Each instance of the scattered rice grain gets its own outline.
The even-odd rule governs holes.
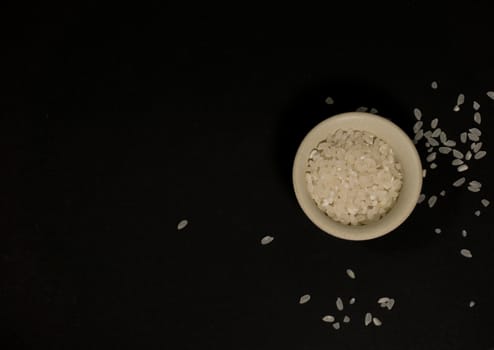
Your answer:
[[[480,125],[481,123],[481,114],[478,112],[477,111],[474,115],[474,121],[478,124]]]
[[[365,326],[368,326],[372,321],[372,314],[368,312],[367,312],[365,316],[364,321]]]
[[[474,213],[474,215],[478,216],[476,217],[480,216],[481,213],[480,210],[476,210]]]
[[[323,322],[331,323],[335,321],[335,320],[334,316],[330,315],[325,315],[322,319]]]
[[[466,179],[467,178],[463,177],[455,181],[452,185],[455,187],[459,187],[465,183]]]
[[[414,141],[418,141],[423,138],[424,134],[423,135],[423,130],[421,129],[415,134],[414,139]]]
[[[494,91],[489,91],[486,93],[488,97],[494,100]]]
[[[422,172],[422,177],[425,178],[427,173],[427,169],[424,168]]]
[[[332,97],[328,97],[325,99],[325,103],[329,105],[335,104],[334,103],[334,101]]]
[[[431,163],[430,166],[431,169],[436,169],[437,168],[437,164],[435,163]]]
[[[299,304],[304,304],[308,302],[309,300],[310,302],[311,296],[308,294],[304,294],[306,295],[301,296],[299,300]]]
[[[444,197],[446,195],[446,191],[444,190],[443,190],[439,193],[441,194],[439,195]]]
[[[458,106],[463,104],[465,100],[465,98],[464,94],[462,94],[460,93],[457,98],[457,104]]]
[[[467,139],[467,134],[468,133],[464,132],[460,134],[460,140],[462,143],[466,143]]]
[[[436,234],[439,234],[443,231],[439,228],[437,228],[434,230]]]
[[[456,146],[456,142],[452,140],[449,140],[445,142],[444,145],[450,147],[454,147]]]
[[[349,323],[350,321],[350,317],[346,315],[345,315],[343,319],[344,324],[345,323]]]
[[[464,164],[463,164],[459,166],[458,165],[457,171],[460,172],[464,172],[464,171],[468,170],[468,165]]]
[[[353,297],[349,300],[349,304],[352,305],[355,303],[356,299]]]
[[[185,220],[181,220],[177,225],[177,230],[181,230],[185,228],[188,224],[188,220],[184,219]]]
[[[353,270],[349,269],[347,269],[346,272],[348,276],[352,279],[355,279],[356,277],[356,276]]]
[[[455,105],[453,109],[454,112],[456,112],[460,111],[460,107],[457,105]]]
[[[424,123],[420,120],[418,121],[414,124],[413,129],[414,133],[418,133],[421,128],[422,128],[423,124]]]
[[[481,203],[484,207],[488,207],[490,205],[490,201],[486,199],[483,199],[482,198]]]
[[[336,306],[339,311],[342,311],[344,308],[342,299],[339,296],[336,301]]]
[[[379,113],[377,112],[379,111],[375,108],[371,108],[370,113],[375,114]]]
[[[476,303],[475,304],[475,300],[474,302],[473,300],[469,302],[469,307],[472,308],[474,307]]]
[[[471,128],[470,127],[469,132],[480,137],[482,134],[481,130],[477,128]]]
[[[436,129],[438,125],[438,118],[434,118],[431,122],[430,127],[431,125],[431,129]]]
[[[420,194],[420,195],[417,202],[418,204],[422,203],[425,199],[426,198],[425,194]]]
[[[455,149],[453,149],[453,155],[455,158],[462,159],[464,157],[463,153]]]
[[[464,161],[460,159],[457,159],[457,158],[453,160],[451,164],[454,166],[458,166],[464,163]]]
[[[435,81],[434,80],[431,84],[431,88],[435,90],[438,88],[438,83]]]
[[[339,330],[340,328],[340,323],[338,322],[333,323],[332,325],[335,330]]]
[[[471,151],[467,151],[467,153],[465,155],[465,160],[469,161],[472,157],[472,153]]]
[[[439,149],[438,149],[440,153],[445,154],[449,154],[447,153],[451,152],[452,149],[449,147],[441,146],[443,147],[439,147]]]
[[[268,235],[264,237],[261,240],[261,244],[264,245],[270,244],[274,239],[274,237]]]
[[[469,132],[467,135],[468,135],[468,139],[472,141],[476,141],[475,142],[479,141],[479,136],[475,134]]]
[[[482,151],[477,152],[474,156],[475,159],[478,160],[484,158],[486,154],[486,151],[480,150]]]
[[[435,129],[431,136],[435,138],[439,137],[440,136],[442,131],[441,132],[441,128],[436,128],[438,129]]]
[[[358,112],[365,112],[369,109],[367,107],[363,106],[360,107],[355,110]]]
[[[395,299],[390,299],[390,300],[387,305],[388,310],[390,310],[394,307],[395,301]]]
[[[428,204],[431,209],[436,203],[437,201],[437,196],[434,195],[430,197],[428,201]]]
[[[460,252],[461,255],[467,258],[472,258],[473,255],[472,254],[470,250],[466,249],[461,249]]]
[[[483,144],[482,142],[477,142],[479,143],[473,143],[472,149],[474,153],[476,153],[481,149]]]
[[[414,115],[417,120],[421,120],[422,116],[422,113],[420,109],[416,108],[413,111]]]
[[[477,111],[478,110],[480,109],[480,105],[477,101],[473,101],[473,109]]]
[[[426,158],[427,162],[431,162],[435,160],[436,158],[436,152],[433,152],[429,154]]]
[[[377,303],[380,304],[387,303],[391,300],[390,299],[389,297],[382,297],[378,299]]]
[[[467,237],[467,231],[463,229],[461,233],[463,237]]]
[[[374,317],[373,320],[374,325],[377,326],[381,326],[382,324],[382,323],[378,318]]]

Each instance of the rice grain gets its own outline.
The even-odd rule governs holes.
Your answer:
[[[188,224],[188,220],[184,219],[185,220],[181,220],[177,225],[177,230],[183,230]]]
[[[472,258],[473,255],[472,254],[470,250],[466,249],[461,249],[460,252],[461,255],[466,258]]]

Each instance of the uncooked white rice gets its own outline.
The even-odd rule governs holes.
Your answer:
[[[455,105],[453,109],[454,112],[456,112],[460,111],[460,107],[457,105]]]
[[[429,162],[431,162],[435,160],[436,158],[436,152],[434,152],[430,153],[426,158],[426,161]]]
[[[356,299],[353,297],[349,300],[349,304],[352,305],[355,303]]]
[[[434,118],[431,122],[430,127],[431,125],[431,129],[435,129],[437,127],[438,123],[438,118]]]
[[[441,194],[439,195],[444,197],[446,195],[446,191],[444,190],[443,190],[439,193]]]
[[[274,237],[267,235],[268,236],[264,236],[261,240],[261,244],[264,245],[270,244],[274,239]]]
[[[447,143],[447,136],[445,132],[443,131],[442,130],[439,136],[440,137],[440,141],[444,144],[446,141]]]
[[[486,93],[488,97],[494,100],[494,91],[489,91]]]
[[[486,153],[487,152],[482,150],[478,152],[474,155],[474,158],[477,160],[484,158],[482,157],[485,157]]]
[[[185,228],[188,224],[188,220],[184,219],[185,220],[181,220],[177,225],[177,230],[181,230]]]
[[[472,153],[469,149],[465,155],[465,160],[469,161],[472,157]]]
[[[422,117],[422,113],[420,109],[416,108],[413,111],[414,115],[417,120],[420,120]]]
[[[457,105],[461,105],[463,104],[465,100],[465,96],[463,94],[459,94],[457,100]]]
[[[383,216],[390,210],[398,197],[402,184],[401,164],[395,159],[393,150],[385,141],[366,131],[348,130],[339,129],[325,140],[319,143],[308,163],[306,178],[309,192],[320,209],[333,219],[344,224],[359,225],[379,220]]]
[[[390,300],[390,298],[388,297],[380,297],[377,302],[379,304],[388,303]]]
[[[390,311],[393,307],[395,303],[395,299],[392,298],[387,304],[388,311],[389,309]]]
[[[439,228],[437,228],[434,230],[436,234],[439,234],[443,231]]]
[[[427,174],[427,169],[424,168],[422,172],[422,177],[425,178]]]
[[[477,216],[480,216],[481,213],[480,210],[477,210],[473,213]]]
[[[473,187],[478,187],[478,188],[482,187],[482,184],[479,182],[475,180],[472,181],[468,184]]]
[[[382,323],[378,318],[374,317],[373,320],[374,325],[377,326],[381,326],[382,324]]]
[[[431,209],[435,204],[437,200],[437,196],[434,195],[430,197],[428,201],[428,204]]]
[[[490,205],[490,201],[486,199],[483,199],[482,198],[481,203],[484,207],[488,207]]]
[[[442,131],[441,128],[436,128],[438,129],[435,129],[431,136],[435,138],[439,137],[440,136]]]
[[[423,125],[423,122],[420,120],[418,121],[414,124],[413,129],[414,133],[418,133],[419,129],[420,131]]]
[[[481,124],[481,114],[478,112],[477,111],[474,115],[474,120],[477,124]]]
[[[473,255],[472,254],[470,250],[466,249],[461,249],[460,252],[461,255],[467,258],[472,258]]]
[[[365,112],[369,109],[367,107],[363,106],[360,107],[355,110],[358,112]]]
[[[427,149],[427,152],[430,153],[435,149],[433,147],[429,147],[431,148]]]
[[[355,279],[356,277],[356,276],[353,270],[349,269],[348,270],[347,268],[346,273],[351,279]]]
[[[437,164],[435,163],[431,163],[430,166],[431,169],[433,169],[437,168]]]
[[[308,294],[304,294],[306,295],[301,296],[299,300],[299,304],[304,304],[308,302],[309,300],[310,302],[311,296]]]
[[[340,323],[338,322],[336,322],[332,324],[333,328],[336,330],[340,329]]]
[[[462,159],[464,157],[463,153],[455,149],[453,149],[453,155],[455,158]]]
[[[467,135],[469,140],[471,141],[475,141],[475,142],[479,141],[479,136],[470,132]]]
[[[334,103],[334,101],[332,97],[328,97],[325,99],[325,103],[329,105],[335,104]]]
[[[331,323],[335,321],[335,320],[334,316],[330,315],[325,315],[322,319],[323,322]]]
[[[469,132],[472,134],[480,137],[482,134],[481,130],[477,128],[471,128],[470,127]]]
[[[442,146],[443,147],[439,147],[439,149],[438,149],[440,153],[445,154],[449,154],[447,153],[451,152],[452,149],[450,147]]]
[[[372,314],[368,312],[367,312],[365,316],[364,321],[365,326],[368,326],[372,321]]]
[[[467,178],[463,177],[455,181],[452,185],[455,187],[459,187],[463,185],[465,183],[466,179]]]
[[[477,101],[473,101],[473,109],[476,111],[480,109],[480,105]]]
[[[370,113],[375,114],[379,113],[377,112],[379,111],[375,108],[371,108]]]
[[[476,303],[475,304],[475,300],[474,302],[473,300],[469,302],[469,307],[472,308],[474,307]]]
[[[472,149],[474,153],[476,153],[481,149],[483,144],[482,142],[477,142],[479,143],[473,143],[472,145]]]
[[[342,311],[344,308],[342,299],[339,296],[336,301],[336,306],[339,311]]]
[[[428,140],[431,146],[439,146],[439,142],[433,138],[432,138],[428,139]]]
[[[459,166],[458,165],[457,171],[460,172],[464,172],[464,171],[468,170],[468,165],[464,164],[463,164]]]
[[[450,147],[454,147],[456,146],[456,142],[452,140],[449,140],[445,142],[444,145]]]
[[[460,134],[460,140],[462,143],[466,143],[467,139],[467,134],[468,133],[464,132]]]
[[[423,130],[421,129],[415,134],[414,139],[415,143],[416,142],[423,138]]]
[[[463,237],[467,237],[467,231],[463,229],[462,231],[462,235]]]
[[[425,194],[420,194],[420,195],[417,202],[418,204],[422,203],[425,199],[426,198]]]
[[[438,88],[438,83],[435,81],[434,80],[431,84],[431,88],[435,90],[436,89]]]
[[[345,323],[349,323],[350,321],[350,317],[347,315],[345,315],[343,319],[344,324]]]
[[[463,164],[464,162],[463,160],[459,159],[458,160],[457,158],[453,160],[451,164],[454,166],[457,166]]]

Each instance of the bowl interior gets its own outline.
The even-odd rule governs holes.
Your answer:
[[[299,147],[295,158],[293,170],[293,181],[295,193],[298,201],[303,210],[312,222],[325,232],[337,237],[350,240],[366,240],[379,237],[390,232],[401,224],[412,212],[417,202],[422,186],[422,170],[420,158],[412,141],[399,127],[387,119],[372,114],[356,112],[342,114],[326,119],[311,130],[306,136]],[[344,129],[365,130],[384,140],[391,146],[397,159],[401,163],[403,176],[403,184],[397,201],[388,213],[377,222],[359,226],[346,225],[336,222],[319,209],[309,193],[305,178],[308,158],[311,150],[315,148],[319,142],[325,139],[338,129]]]

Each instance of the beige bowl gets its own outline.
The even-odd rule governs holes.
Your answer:
[[[314,224],[327,233],[339,238],[349,240],[369,240],[385,235],[399,226],[412,212],[417,202],[422,186],[422,168],[419,155],[412,141],[399,127],[387,119],[372,114],[356,112],[351,112],[334,116],[323,121],[313,128],[306,136],[299,147],[295,157],[293,169],[293,183],[296,197],[302,209]],[[391,210],[377,222],[359,226],[346,225],[336,222],[319,209],[309,193],[305,177],[310,152],[323,140],[337,129],[350,129],[367,131],[386,141],[392,148],[397,159],[401,163],[403,175],[403,184],[398,198]]]

